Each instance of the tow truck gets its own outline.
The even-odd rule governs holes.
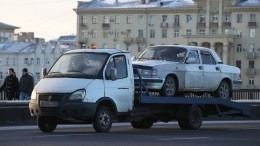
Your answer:
[[[205,97],[201,98],[187,97],[165,97],[149,91],[144,84],[138,68],[134,67],[132,63],[130,53],[126,51],[115,49],[79,49],[66,52],[57,60],[48,72],[44,68],[42,72],[43,77],[34,88],[29,105],[29,109],[32,116],[37,117],[37,125],[42,132],[53,132],[56,128],[58,124],[93,124],[94,131],[104,133],[110,131],[113,122],[116,120],[120,122],[127,121],[131,122],[132,127],[138,129],[148,129],[152,127],[154,123],[159,121],[166,122],[177,120],[181,129],[186,129],[195,130],[200,128],[202,124],[203,118],[212,115],[216,115],[220,117],[225,116],[242,116],[251,117],[251,112],[249,106],[229,100],[220,98]]]

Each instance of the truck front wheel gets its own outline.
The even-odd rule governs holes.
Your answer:
[[[195,106],[191,106],[190,110],[186,112],[188,112],[187,118],[182,118],[178,119],[178,123],[181,129],[190,130],[196,130],[200,128],[202,124],[202,112],[200,108],[201,107]]]
[[[93,126],[96,132],[104,133],[109,131],[110,130],[112,126],[112,122],[113,118],[112,114],[109,108],[107,107],[100,107],[97,111],[93,124]]]
[[[57,126],[57,118],[55,117],[48,117],[38,116],[37,119],[37,123],[40,130],[45,133],[53,132],[56,128]]]
[[[145,118],[147,119],[143,119],[142,121],[132,121],[131,124],[133,128],[138,129],[150,129],[153,125],[153,120],[149,118]]]

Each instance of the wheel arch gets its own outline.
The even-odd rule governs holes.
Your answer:
[[[97,106],[96,112],[100,107],[104,106],[108,107],[111,111],[111,112],[115,118],[117,115],[117,108],[115,103],[111,98],[107,97],[103,97],[101,98],[96,102]]]

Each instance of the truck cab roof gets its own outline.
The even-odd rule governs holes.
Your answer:
[[[75,53],[82,52],[80,53],[86,52],[101,53],[113,54],[118,53],[130,53],[127,51],[125,51],[117,49],[104,49],[100,48],[98,49],[79,49],[71,50],[67,52],[65,52],[65,54],[74,53]]]

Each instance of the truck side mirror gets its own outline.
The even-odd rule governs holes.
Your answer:
[[[112,81],[116,80],[117,78],[117,69],[115,68],[111,68],[110,71],[110,77]]]
[[[47,69],[46,68],[42,68],[41,77],[41,79],[45,78],[45,77],[47,74]]]

